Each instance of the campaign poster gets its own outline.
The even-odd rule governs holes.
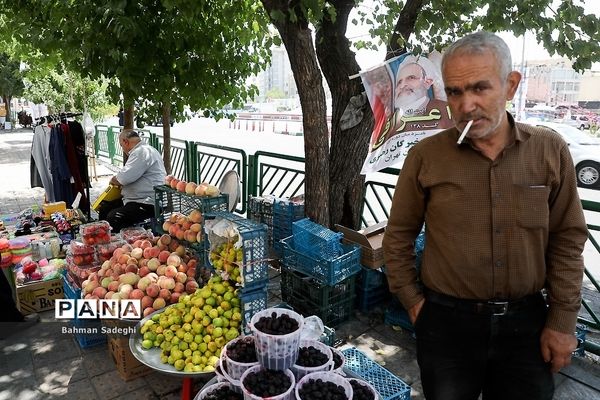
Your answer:
[[[362,169],[362,174],[376,172],[388,167],[401,168],[409,149],[422,139],[454,126],[446,99],[441,74],[441,53],[435,52],[427,56],[406,54],[388,60],[385,64],[360,73],[373,112],[375,123],[369,146],[369,152]]]

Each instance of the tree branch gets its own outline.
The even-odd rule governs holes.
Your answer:
[[[407,0],[405,5],[402,10],[395,25],[393,34],[387,46],[387,53],[385,58],[386,60],[398,55],[406,52],[406,46],[405,44],[408,40],[410,36],[414,31],[416,20],[423,6],[429,0]]]

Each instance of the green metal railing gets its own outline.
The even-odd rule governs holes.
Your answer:
[[[277,197],[291,197],[304,192],[305,171],[304,166],[304,158],[260,151],[248,156],[240,149],[217,145],[171,139],[172,174],[179,179],[197,182],[206,182],[217,185],[227,171],[235,170],[240,177],[241,197],[235,211],[241,214],[246,212],[247,200],[250,195],[255,196],[273,195]],[[361,225],[365,227],[389,218],[389,213],[395,187],[393,183],[370,180],[365,183],[363,208],[361,216]],[[120,128],[97,125],[95,139],[96,155],[116,165],[122,162],[122,153],[117,138]],[[580,315],[578,322],[595,329],[600,329],[600,318],[591,305],[591,301],[584,298],[581,305],[588,315]],[[162,153],[162,137],[148,131],[143,139]],[[593,233],[600,231],[600,226],[588,224],[589,240],[599,254],[600,246]],[[586,212],[600,213],[600,203],[583,200],[582,204]],[[600,285],[586,266],[585,273],[596,292],[600,294]],[[600,355],[600,344],[587,340],[585,349]],[[399,173],[399,169],[384,169],[381,173],[395,178]]]
[[[304,162],[304,158],[300,157],[282,155],[268,152],[259,151],[250,157],[251,184],[250,194],[254,196],[260,196],[271,195],[282,198],[289,198],[304,192],[304,183],[305,177]]]

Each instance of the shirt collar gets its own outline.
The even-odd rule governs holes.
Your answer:
[[[519,128],[519,124],[516,123],[511,113],[507,111],[507,116],[509,123],[511,127],[511,137],[513,137],[515,142],[524,142],[528,140],[530,136],[530,133],[525,131],[525,130]]]

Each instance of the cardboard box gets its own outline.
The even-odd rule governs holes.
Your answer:
[[[152,369],[138,361],[132,353],[129,347],[128,339],[125,338],[121,339],[109,338],[108,344],[109,352],[115,363],[118,372],[120,376],[124,381],[128,381],[150,374]]]
[[[365,230],[356,231],[346,227],[336,224],[336,229],[344,235],[343,242],[357,244],[361,246],[361,263],[362,265],[370,268],[377,269],[384,265],[384,261],[382,245],[383,238],[387,224],[387,220],[386,220],[364,229]]]
[[[44,214],[48,217],[52,214],[58,212],[62,213],[64,215],[66,212],[66,203],[63,201],[59,201],[61,202],[47,203],[42,205],[42,209]]]
[[[27,315],[35,312],[39,312],[49,310],[54,310],[54,304],[56,299],[63,299],[63,283],[61,278],[51,280],[32,283],[16,287],[17,307],[21,312],[22,314]]]

